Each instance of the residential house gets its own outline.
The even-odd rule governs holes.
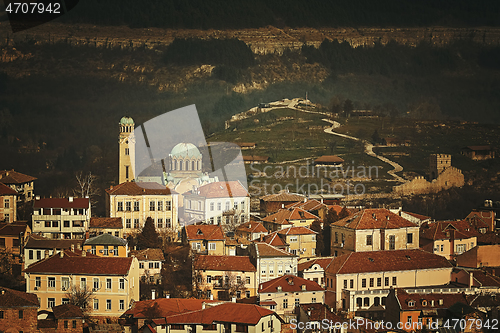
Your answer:
[[[261,237],[259,240],[254,240],[254,242],[261,242],[266,243],[276,248],[289,252],[289,244],[287,244],[279,234],[276,231],[274,232]]]
[[[17,192],[8,186],[0,183],[0,222],[10,223],[17,220],[17,202],[16,198],[19,194]]]
[[[106,233],[117,237],[124,238],[123,226],[121,217],[116,217],[112,218],[108,217],[91,217],[89,225],[89,236],[94,237]]]
[[[463,267],[458,267],[453,269],[451,276],[451,280],[466,287],[471,288],[475,288],[478,292],[485,293],[500,293],[500,277],[482,269],[471,268]]]
[[[491,159],[495,158],[495,150],[489,145],[480,145],[478,146],[468,146],[461,149],[461,154],[468,157],[473,160],[477,161]]]
[[[306,196],[299,194],[293,193],[289,193],[288,190],[283,190],[278,193],[266,195],[260,198],[260,216],[264,217],[268,215],[276,212],[281,209],[285,208],[285,206],[298,202],[303,202]]]
[[[79,198],[70,197],[66,198],[48,198],[40,199],[36,198],[34,204],[34,210],[32,218],[32,232],[48,238],[79,239],[84,239],[85,233],[87,229],[91,214],[91,207],[89,198]]]
[[[352,215],[331,224],[331,253],[335,256],[339,256],[351,252],[418,249],[419,245],[419,230],[418,226],[396,214],[386,209],[364,209]]]
[[[83,250],[79,256],[69,255],[68,251],[58,253],[39,262],[33,264],[25,270],[26,280],[26,290],[35,293],[40,300],[40,310],[49,310],[58,305],[68,303],[68,294],[79,289],[92,289],[94,298],[92,305],[92,316],[118,317],[130,306],[133,300],[139,299],[139,266],[136,258],[113,257],[100,257],[89,254]]]
[[[68,303],[59,305],[52,308],[52,312],[48,312],[46,318],[38,320],[38,328],[40,333],[65,332],[84,332],[84,325],[85,321],[83,312],[79,307]]]
[[[299,260],[298,267],[298,272],[299,276],[305,279],[314,281],[320,285],[324,288],[326,287],[325,282],[325,273],[328,267],[333,261],[334,257],[322,257],[320,258],[307,258],[304,260]]]
[[[321,172],[319,167],[326,167],[326,166],[330,167],[334,166],[335,167],[341,167],[344,162],[344,160],[338,156],[334,155],[324,155],[314,160],[314,166],[316,166],[318,170],[316,171],[319,173]],[[324,172],[327,172],[326,168]]]
[[[385,320],[392,323],[393,327],[397,327],[400,322],[403,330],[409,332],[422,331],[426,329],[431,330],[435,330],[439,327],[443,327],[444,319],[448,316],[446,310],[450,308],[457,303],[468,304],[464,293],[453,292],[449,293],[437,292],[410,292],[402,288],[395,288],[390,290],[386,299],[385,316]]]
[[[202,221],[208,224],[214,224],[224,226],[237,226],[250,220],[250,198],[248,192],[242,184],[238,181],[229,181],[227,182],[214,182],[201,186],[194,190],[183,194],[184,198],[184,214],[186,221],[197,222]]]
[[[5,332],[37,332],[37,313],[39,305],[39,301],[34,293],[27,293],[3,287],[0,287],[0,331]]]
[[[165,259],[163,253],[161,249],[153,248],[148,248],[143,250],[133,251],[130,252],[130,256],[135,256],[139,262],[139,272],[141,279],[150,283],[161,283],[161,271],[163,263]]]
[[[288,322],[294,316],[296,307],[300,306],[300,304],[317,303],[323,304],[325,300],[325,291],[320,285],[313,281],[308,280],[292,275],[285,275],[260,284],[258,292],[260,302],[272,301],[276,302],[276,306],[272,305],[268,306],[270,310],[274,311]]]
[[[58,252],[62,250],[81,250],[82,240],[74,239],[50,239],[46,238],[36,235],[31,235],[27,240],[23,250],[24,250],[24,268],[28,267],[32,264],[39,261],[49,257]]]
[[[468,304],[473,308],[486,314],[486,319],[488,319],[491,324],[492,320],[500,318],[500,294],[496,293],[489,293],[487,294],[479,294],[467,295]],[[485,322],[485,320],[482,321]]]
[[[415,213],[398,210],[400,211],[396,213],[399,215],[403,218],[413,223],[418,226],[420,226],[424,223],[427,222],[431,222],[431,217]]]
[[[358,313],[363,312],[373,306],[384,305],[384,301],[390,288],[404,288],[437,285],[444,285],[450,282],[452,266],[444,257],[418,249],[409,250],[361,252],[352,252],[335,258],[327,268],[325,273],[326,289],[326,303],[332,307]]]
[[[251,241],[258,239],[262,236],[266,235],[268,232],[261,222],[253,221],[249,221],[247,222],[242,224],[236,228],[235,234],[238,236],[243,237]]]
[[[472,211],[465,219],[473,228],[483,234],[490,232],[495,232],[495,215],[494,211],[485,211],[479,210],[477,211]]]
[[[334,313],[326,304],[316,303],[309,303],[307,304],[301,304],[297,309],[296,314],[297,326],[300,324],[297,323],[304,323],[306,327],[300,331],[306,333],[318,332],[327,333],[333,332],[338,333],[344,333],[347,331],[345,327],[343,328],[341,327],[341,323],[348,322],[347,320]],[[306,329],[308,323],[322,323],[326,321],[330,325],[334,326],[332,331],[328,325],[328,328],[323,327]],[[335,329],[335,323],[339,323],[337,327]]]
[[[13,170],[0,170],[0,182],[6,185],[18,193],[17,200],[19,202],[28,202],[34,199],[34,182],[37,178],[17,172]]]
[[[298,256],[286,251],[274,247],[265,243],[254,242],[248,247],[251,260],[254,264],[257,270],[257,284],[259,284],[284,275],[297,274],[297,260]]]
[[[183,243],[188,244],[196,252],[201,254],[218,255],[224,255],[225,247],[224,245],[225,237],[221,227],[217,225],[186,225],[182,231],[182,237]]]
[[[83,246],[84,251],[89,252],[92,254],[102,257],[127,257],[129,252],[128,244],[127,240],[108,234],[101,234],[101,235],[87,239],[84,243]]]
[[[186,333],[206,330],[217,332],[265,333],[280,332],[281,328],[282,319],[273,311],[266,309],[254,304],[247,304],[227,302],[212,306],[208,304],[200,310],[187,313],[178,314],[165,317],[163,322],[153,322],[154,327],[150,327],[157,332]],[[165,329],[161,328],[166,325]]]
[[[270,231],[276,231],[293,226],[309,227],[315,220],[319,220],[319,217],[304,210],[300,208],[291,208],[289,209],[280,209],[275,213],[267,216],[262,219],[265,228]]]
[[[457,267],[469,267],[473,268],[488,267],[500,267],[500,243],[495,245],[484,245],[476,246],[469,250],[457,256],[456,259]]]
[[[278,235],[283,238],[284,242],[288,244],[289,250],[292,254],[296,254],[301,258],[308,257],[312,257],[316,256],[316,238],[317,232],[314,231],[306,227],[289,227],[276,232]]]
[[[154,182],[125,182],[106,190],[107,195],[106,202],[107,216],[112,217],[121,217],[123,222],[123,234],[128,235],[132,234],[140,230],[148,217],[152,218],[158,231],[180,231],[178,224],[178,193],[166,187]]]
[[[423,250],[441,255],[450,260],[463,253],[471,249],[477,245],[477,237],[481,235],[466,221],[462,220],[463,221],[439,221],[431,223],[424,223],[420,228],[420,246]]]
[[[288,205],[284,208],[290,209],[291,208],[300,208],[307,211],[312,214],[318,216],[321,220],[325,219],[329,209],[327,204],[321,202],[316,199],[309,199],[309,200],[301,202],[296,202]]]
[[[247,248],[251,243],[250,241],[245,238],[236,236],[234,237],[227,237],[225,238],[224,247],[224,255],[238,255],[247,254]]]
[[[193,264],[195,289],[200,297],[212,298],[218,300],[228,300],[232,297],[241,298],[249,298],[257,295],[257,287],[256,268],[248,256],[235,256],[203,255],[196,256]]]
[[[28,222],[17,221],[19,222],[7,223],[0,223],[0,250],[4,250],[13,255],[15,259],[16,263],[20,263],[22,255],[21,250],[24,245],[31,234],[31,230],[27,223]]]

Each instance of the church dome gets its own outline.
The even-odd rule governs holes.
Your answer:
[[[196,146],[190,143],[179,143],[172,149],[170,155],[173,157],[180,157],[201,158],[202,156],[200,152]]]
[[[120,121],[120,125],[134,125],[134,122],[132,118],[127,116],[123,116],[125,117],[122,117]]]

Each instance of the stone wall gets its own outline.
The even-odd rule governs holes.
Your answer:
[[[393,187],[393,193],[402,196],[421,194],[434,193],[454,187],[462,187],[464,184],[464,176],[461,170],[454,167],[449,167],[439,175],[437,179],[432,180],[432,182],[427,181],[424,177],[420,176],[407,183]]]

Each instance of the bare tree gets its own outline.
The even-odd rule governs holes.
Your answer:
[[[96,203],[98,202],[96,198],[99,194],[99,190],[96,183],[98,178],[90,172],[85,175],[81,171],[76,174],[77,183],[77,187],[73,191],[74,195],[83,198],[89,197],[92,207],[95,207]]]
[[[234,296],[236,295],[238,291],[242,291],[246,290],[245,283],[244,279],[240,276],[236,274],[233,272],[225,272],[224,275],[224,288],[230,296]]]
[[[86,317],[92,312],[92,305],[94,298],[94,294],[92,289],[85,287],[84,288],[75,285],[71,285],[65,296],[65,297],[69,299],[69,303],[79,307],[83,312]]]

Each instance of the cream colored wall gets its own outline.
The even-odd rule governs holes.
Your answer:
[[[310,257],[316,256],[316,235],[286,235],[286,243],[289,244],[289,251],[296,250],[296,254],[301,258]],[[298,241],[292,242],[293,237]],[[302,250],[305,249],[305,251]]]
[[[220,291],[224,289],[218,289],[213,286],[218,282],[213,278],[216,276],[225,276],[226,274],[233,275],[235,279],[238,275],[245,283],[245,289],[241,291],[242,297],[240,298],[245,298],[245,292],[250,290],[250,297],[257,296],[257,288],[255,276],[256,276],[256,272],[227,271],[211,270],[197,271],[202,279],[202,282],[198,286],[199,290],[211,290],[211,292],[214,296],[214,299],[217,299],[217,291]],[[207,283],[207,276],[212,276],[212,283]],[[250,276],[250,284],[246,284],[246,278]]]
[[[16,208],[17,204],[16,197],[13,195],[3,195],[5,196],[0,196],[0,221],[3,221],[5,217],[5,213],[9,215],[9,223],[11,223],[17,220],[17,216],[16,214],[17,210]],[[5,208],[5,204],[7,200],[9,208]]]
[[[257,260],[257,272],[256,276],[258,280],[257,285],[259,284],[287,274],[297,275],[297,257],[293,257],[262,257]],[[279,269],[281,265],[282,271],[280,274]],[[287,267],[291,269],[289,272],[286,271]],[[263,273],[263,267],[265,267],[265,273]],[[272,268],[272,272],[271,274],[270,268]]]
[[[325,287],[325,281],[323,279],[323,284],[321,282],[323,278],[324,279],[324,271],[322,267],[318,264],[313,264],[309,269],[305,269],[303,272],[303,278],[308,280],[315,281],[323,287]]]
[[[135,156],[135,140],[134,129],[133,125],[124,125],[120,127],[119,144],[119,184],[125,182],[134,180]],[[126,177],[126,166],[129,166],[129,178]],[[127,147],[129,150],[129,155],[124,154]],[[125,127],[127,127],[131,130],[128,132],[124,132]]]
[[[434,252],[433,253],[443,256],[448,260],[452,259],[452,256],[450,244],[450,239],[444,239],[442,240],[435,240],[433,248]],[[455,251],[457,250],[457,245],[465,245],[465,252],[471,249],[477,245],[477,237],[473,237],[466,239],[454,239],[454,248],[453,250],[455,254],[459,254]],[[443,246],[443,251],[441,251],[441,246]]]
[[[94,254],[101,257],[127,257],[128,255],[127,247],[125,246],[118,246],[118,255],[115,255],[113,251],[114,250],[114,246],[108,246],[108,255],[104,255],[104,250],[105,246],[103,245],[95,245],[95,252]],[[84,251],[90,252],[92,253],[92,249],[92,245],[84,245],[83,247]]]
[[[325,291],[301,291],[299,292],[285,292],[263,293],[259,293],[259,301],[270,300],[274,300],[277,304],[275,310],[277,314],[281,316],[286,315],[291,315],[295,307],[295,299],[299,299],[299,304],[318,303],[324,304]],[[287,301],[288,307],[284,309],[284,303],[285,299]]]
[[[199,243],[200,244],[200,248],[199,252],[201,253],[205,253],[209,255],[223,255],[225,254],[225,250],[224,241],[220,240],[217,240],[205,242],[202,240],[190,240],[189,243],[190,247],[194,250],[195,248],[193,244]],[[209,243],[215,243],[215,250],[209,250],[208,251],[207,246],[209,247]],[[206,242],[206,247],[205,245]]]
[[[92,236],[92,233],[95,233],[96,237],[97,236],[101,234],[110,234],[116,237],[123,238],[123,229],[115,229],[109,228],[111,229],[105,228],[89,228],[89,232]],[[118,232],[118,234],[115,233]]]
[[[93,289],[94,283],[94,279],[99,279],[100,285],[100,289],[93,291],[93,297],[99,301],[99,310],[92,310],[91,315],[96,316],[104,316],[117,317],[127,310],[132,300],[138,301],[140,296],[139,287],[139,271],[137,259],[135,257],[127,275],[123,276],[109,275],[100,276],[77,274],[73,275],[61,274],[44,274],[38,273],[26,274],[26,289],[28,293],[35,293],[40,301],[40,305],[39,310],[50,310],[48,307],[48,298],[54,298],[56,306],[62,304],[62,299],[67,297],[67,291],[63,289],[62,280],[63,276],[69,278],[70,284],[81,286],[81,278],[86,278],[86,283],[87,289]],[[55,277],[55,288],[48,288],[48,282],[49,277]],[[111,277],[112,283],[111,289],[106,289],[106,279]],[[120,279],[125,279],[125,289],[119,289],[119,283]],[[41,286],[36,289],[36,277],[41,277]],[[111,310],[106,310],[106,300],[111,300]],[[124,300],[124,309],[120,311],[119,306],[119,300]],[[93,309],[93,302],[90,307]]]
[[[290,220],[291,223],[293,223],[293,226],[298,226],[309,227],[314,221],[314,219],[306,219],[304,220]]]

